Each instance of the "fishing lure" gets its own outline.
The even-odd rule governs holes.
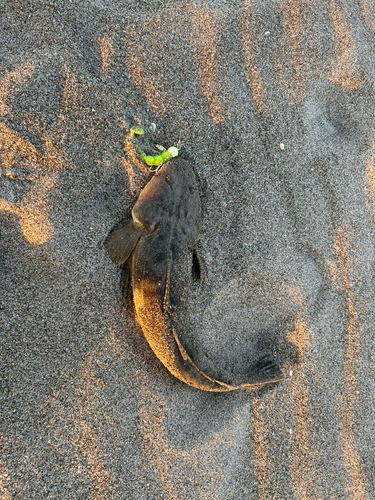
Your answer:
[[[140,148],[138,144],[134,140],[134,146],[137,152],[140,157],[148,166],[157,168],[150,168],[150,172],[157,172],[162,166],[165,163],[169,160],[178,156],[179,149],[175,147],[171,147],[167,150],[163,146],[155,145],[156,147],[162,154],[154,156],[146,155]],[[130,134],[133,139],[137,135],[144,135],[144,130],[140,127],[137,126],[130,129]]]

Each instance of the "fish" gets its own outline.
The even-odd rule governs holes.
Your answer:
[[[187,160],[179,157],[170,160],[160,168],[142,190],[132,210],[132,219],[120,222],[111,232],[105,241],[104,245],[111,259],[120,267],[129,261],[135,316],[152,351],[170,373],[179,380],[197,389],[212,392],[224,392],[249,387],[254,389],[269,383],[277,382],[284,377],[279,365],[267,355],[262,357],[252,368],[247,375],[245,384],[235,385],[231,382],[218,380],[206,374],[198,368],[183,346],[176,331],[169,300],[171,276],[173,264],[185,248],[193,248],[199,234],[201,225],[201,216],[200,199],[197,181],[193,169]]]

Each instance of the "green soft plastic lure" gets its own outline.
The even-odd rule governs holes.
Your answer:
[[[169,160],[178,156],[179,149],[175,147],[171,147],[166,150],[163,146],[155,145],[161,153],[155,156],[146,155],[140,148],[134,140],[134,146],[136,151],[139,156],[150,168],[150,172],[157,172],[161,167],[165,163]],[[130,129],[130,134],[133,139],[135,135],[144,135],[144,130],[140,127],[137,126]]]

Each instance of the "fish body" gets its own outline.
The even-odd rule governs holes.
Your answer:
[[[184,248],[193,246],[200,231],[200,201],[197,183],[193,170],[187,161],[181,158],[175,158],[166,163],[154,176],[141,193],[132,211],[132,220],[121,223],[111,232],[105,243],[106,248],[113,261],[118,265],[124,264],[127,259],[131,258],[131,278],[136,318],[152,350],[162,363],[175,377],[191,386],[205,391],[222,392],[251,386],[255,387],[279,380],[283,377],[278,366],[268,358],[262,358],[249,374],[249,383],[237,386],[209,377],[198,368],[182,346],[171,320],[169,308],[169,284],[174,261]]]

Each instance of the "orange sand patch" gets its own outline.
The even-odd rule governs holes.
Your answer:
[[[251,420],[252,435],[255,442],[254,448],[255,462],[255,469],[258,481],[258,495],[260,500],[266,500],[273,497],[273,487],[268,478],[272,477],[272,466],[271,451],[269,445],[272,440],[272,435],[263,417],[263,413],[265,409],[265,404],[261,398],[258,397],[253,399],[253,416]]]
[[[18,213],[20,220],[20,227],[26,239],[31,243],[40,245],[49,240],[54,235],[54,228],[47,215],[48,206],[48,197],[51,189],[57,187],[57,181],[52,177],[43,177],[34,188],[30,190],[22,200],[22,204]]]
[[[4,147],[3,152],[4,164],[7,169],[7,175],[16,182],[19,178],[12,173],[12,168],[16,157],[26,158],[19,163],[29,167],[34,167],[35,173],[25,177],[27,180],[31,180],[35,182],[34,186],[29,190],[22,200],[21,204],[14,204],[4,199],[0,199],[0,209],[12,212],[19,216],[21,229],[25,237],[30,243],[39,245],[44,243],[50,239],[54,233],[53,226],[49,219],[47,214],[48,196],[50,191],[57,188],[57,173],[66,165],[49,139],[46,139],[46,151],[44,155],[40,153],[27,141],[23,140],[20,136],[10,129],[6,129],[9,133],[4,141],[0,145]],[[42,172],[48,169],[52,171],[43,175]]]
[[[50,192],[58,188],[58,174],[65,168],[69,166],[65,158],[65,154],[62,145],[66,135],[67,123],[67,117],[74,108],[78,99],[76,91],[76,79],[74,73],[65,68],[65,77],[63,95],[61,99],[57,125],[53,131],[47,131],[32,117],[25,113],[26,124],[29,128],[44,144],[44,151],[40,152],[33,144],[9,127],[4,123],[0,123],[0,160],[6,176],[14,182],[26,180],[34,183],[18,205],[5,199],[0,199],[0,209],[14,213],[19,217],[21,229],[25,237],[30,243],[39,245],[48,241],[54,235],[54,228],[48,216],[48,197]],[[12,78],[8,75],[7,81],[23,82],[32,70],[28,67],[19,76],[16,71]],[[17,166],[27,168],[28,174],[21,176],[14,171]]]
[[[305,48],[303,38],[304,31],[303,26],[304,8],[309,8],[309,2],[302,2],[299,0],[284,0],[281,4],[281,9],[283,20],[283,41],[281,46],[275,59],[275,67],[277,72],[279,83],[288,99],[295,104],[300,103],[306,91],[309,74],[310,69],[306,59]]]
[[[308,409],[309,404],[308,387],[305,373],[308,368],[308,363],[306,357],[306,350],[310,346],[311,336],[306,320],[303,315],[299,314],[296,319],[295,327],[295,331],[288,335],[288,339],[296,345],[300,356],[300,364],[298,368],[291,379],[289,396],[290,400],[291,416],[294,431],[292,437],[290,459],[290,471],[293,482],[293,486],[297,499],[304,500],[315,499],[314,488],[316,481],[312,459],[312,445],[309,430],[312,426],[313,422]]]
[[[263,113],[266,109],[265,98],[266,100],[266,95],[259,66],[259,62],[257,46],[258,44],[256,36],[254,15],[251,6],[251,1],[247,0],[241,12],[240,17],[242,32],[243,49],[244,53],[245,65],[248,82],[252,91],[255,106],[258,113]]]
[[[22,204],[18,205],[0,198],[0,210],[4,210],[18,215],[20,222],[20,226],[24,236],[30,243],[40,245],[45,243],[54,235],[54,229],[52,224],[46,214],[49,190],[44,184],[39,184],[29,191],[23,199]]]
[[[108,462],[114,458],[104,449],[109,440],[101,431],[102,425],[106,430],[115,428],[114,418],[121,418],[112,405],[108,404],[104,393],[107,383],[96,372],[100,366],[105,372],[107,358],[102,356],[104,352],[110,359],[120,361],[125,367],[135,361],[129,357],[129,352],[113,333],[109,331],[109,336],[89,353],[82,361],[77,377],[70,383],[76,387],[72,397],[51,388],[52,396],[48,397],[46,404],[51,422],[52,444],[57,453],[64,457],[65,468],[68,473],[76,477],[82,476],[88,479],[90,492],[87,500],[105,500],[113,498],[113,485],[117,481],[113,478]]]
[[[74,423],[75,433],[75,446],[84,458],[86,464],[85,468],[90,479],[91,485],[91,490],[89,500],[105,500],[111,498],[111,484],[113,480],[108,469],[107,461],[105,453],[100,447],[102,440],[99,436],[99,432],[91,415],[96,415],[99,409],[98,404],[98,400],[105,384],[102,379],[96,376],[94,368],[98,353],[94,352],[85,359],[79,373],[80,386],[78,390],[78,398],[80,402]]]
[[[29,64],[8,73],[8,75],[0,79],[0,117],[8,116],[12,116],[10,109],[6,103],[6,99],[9,93],[10,93],[20,84],[24,83],[31,75],[33,71],[33,64]]]
[[[199,69],[199,73],[198,77],[203,93],[209,104],[209,113],[215,123],[221,123],[223,120],[223,108],[219,98],[223,93],[221,86],[218,80],[218,65],[219,67],[217,46],[218,34],[218,19],[212,11],[199,5],[193,3],[187,5],[187,16],[190,21],[191,33],[191,40],[195,50],[195,55]]]
[[[309,433],[309,428],[311,428],[312,420],[308,410],[308,402],[307,384],[303,375],[299,374],[293,382],[290,395],[292,403],[291,408],[291,414],[294,431],[293,435],[294,439],[291,444],[290,463],[290,472],[296,497],[301,500],[312,500],[316,498],[314,491],[316,480],[315,474],[312,462],[312,445]]]
[[[78,109],[82,110],[82,95],[79,95],[77,91],[77,78],[75,72],[65,65],[64,66],[63,96],[60,102],[59,117],[59,121],[56,132],[57,137],[61,143],[65,137],[68,117],[74,113]]]
[[[306,321],[304,317],[300,314],[298,314],[295,321],[295,331],[287,333],[287,340],[293,343],[296,347],[299,355],[301,359],[305,356],[305,352],[310,343],[308,331]]]
[[[315,367],[311,367],[306,355],[311,346],[312,334],[306,319],[306,301],[298,287],[290,287],[289,292],[300,306],[303,312],[298,314],[295,321],[295,330],[287,334],[287,339],[297,347],[300,361],[288,383],[284,397],[279,398],[280,406],[276,413],[280,415],[281,421],[280,429],[292,430],[289,436],[290,447],[288,455],[283,460],[288,462],[291,479],[296,498],[303,500],[316,499],[315,492],[316,478],[312,456],[313,444],[311,439],[310,430],[313,425],[313,421],[309,411],[308,383],[306,377],[306,373]],[[255,467],[258,480],[258,492],[260,500],[266,500],[270,498],[281,498],[281,496],[275,496],[277,477],[280,466],[273,458],[275,443],[275,431],[267,421],[267,404],[260,398],[255,398],[253,404],[253,416],[251,424],[254,441]],[[285,408],[289,408],[289,416],[285,416]]]
[[[17,133],[5,125],[0,123],[0,159],[2,164],[5,168],[7,177],[15,181],[20,180],[27,180],[35,182],[34,186],[27,193],[20,204],[14,204],[4,199],[0,199],[0,210],[4,210],[17,214],[20,220],[21,229],[25,237],[30,243],[37,244],[42,244],[49,240],[53,234],[53,227],[46,213],[48,200],[48,195],[50,191],[56,184],[55,179],[47,176],[40,175],[42,169],[47,166],[44,158],[29,141],[25,140]],[[13,169],[14,163],[30,169],[30,174],[20,178],[13,173]]]
[[[372,149],[372,154],[367,163],[366,168],[366,176],[367,184],[369,188],[369,197],[373,214],[374,221],[375,223],[375,140]]]
[[[372,31],[375,31],[375,8],[374,1],[372,0],[360,0],[360,3],[363,15],[368,26]]]
[[[149,175],[150,175],[150,172],[148,168],[140,159],[135,149],[133,139],[129,134],[125,137],[124,146],[125,150],[128,156],[132,163],[136,166],[143,172]],[[124,165],[125,167],[126,169],[126,165]]]
[[[178,106],[181,101],[181,96],[174,94],[169,85],[166,68],[172,66],[176,60],[178,71],[183,70],[171,50],[166,50],[155,35],[167,32],[170,28],[170,20],[177,16],[186,20],[186,32],[190,33],[190,41],[198,67],[198,79],[202,92],[208,103],[209,113],[216,124],[222,122],[224,110],[221,101],[223,90],[218,78],[219,60],[217,45],[219,30],[217,17],[211,10],[195,4],[189,4],[185,7],[181,7],[165,10],[163,16],[155,16],[139,25],[126,28],[126,35],[123,39],[126,51],[125,58],[125,63],[134,83],[146,98],[153,111],[157,115],[162,115]]]
[[[37,167],[40,154],[35,147],[27,140],[23,139],[19,134],[4,124],[0,122],[0,159],[1,167],[6,169],[6,175],[13,178],[12,168],[15,163],[23,167],[33,168]],[[29,179],[33,179],[32,175]]]
[[[144,451],[163,492],[168,500],[179,500],[185,497],[190,490],[198,500],[214,500],[221,497],[217,489],[217,485],[223,486],[225,479],[220,462],[216,458],[218,451],[225,454],[225,448],[231,441],[232,429],[225,433],[212,433],[206,442],[196,445],[189,449],[181,449],[173,445],[168,438],[164,429],[164,422],[167,410],[165,400],[151,391],[149,382],[145,375],[137,372],[140,404],[140,429]],[[207,482],[207,477],[211,481],[208,486],[203,484]],[[183,477],[180,476],[183,470]]]
[[[155,79],[154,72],[144,64],[143,47],[143,43],[147,43],[147,40],[150,35],[146,32],[146,36],[142,36],[140,33],[136,32],[134,28],[126,27],[127,36],[123,40],[125,45],[126,53],[126,58],[125,62],[128,69],[135,84],[145,96],[155,114],[159,115],[163,115],[167,110],[162,97],[162,91]],[[143,29],[147,29],[145,25]]]
[[[358,452],[356,440],[353,430],[356,426],[354,414],[354,408],[361,404],[358,392],[358,385],[356,371],[360,363],[360,353],[361,349],[360,336],[360,320],[358,310],[358,300],[353,285],[355,278],[354,268],[356,261],[350,234],[346,223],[338,229],[334,249],[338,257],[338,270],[341,286],[346,296],[347,302],[348,316],[347,339],[346,338],[344,369],[346,392],[344,396],[341,419],[341,442],[345,468],[347,472],[347,487],[353,499],[364,500],[369,498],[366,493],[362,473],[362,462]]]
[[[113,44],[111,39],[107,34],[100,39],[100,47],[102,63],[102,67],[101,67],[103,75],[108,76],[109,72],[109,68],[114,56],[114,53]]]
[[[9,482],[9,474],[8,470],[6,466],[2,460],[0,460],[0,499],[3,500],[11,500],[11,497],[5,485]]]
[[[347,89],[355,90],[363,86],[368,78],[366,74],[362,74],[358,67],[355,42],[352,33],[352,27],[349,21],[347,12],[343,4],[338,5],[334,0],[329,0],[330,15],[333,25],[335,44],[335,50],[337,58],[332,64],[327,78],[333,83]]]
[[[139,194],[144,186],[144,176],[139,176],[135,171],[131,162],[130,162],[124,158],[121,158],[121,163],[122,165],[125,169],[127,173],[129,181],[131,195],[134,196],[139,195]]]

